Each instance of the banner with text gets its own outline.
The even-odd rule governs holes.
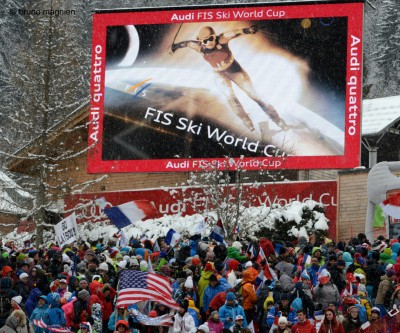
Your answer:
[[[141,9],[129,11],[107,11],[95,13],[93,19],[92,67],[88,165],[88,173],[121,172],[167,172],[199,170],[210,164],[222,169],[235,169],[240,162],[247,170],[278,169],[352,168],[359,165],[362,86],[362,58],[363,2],[359,0],[336,3],[307,3],[263,4]]]
[[[61,221],[54,227],[55,230],[56,240],[58,244],[61,248],[65,245],[70,244],[75,241],[78,240],[79,236],[77,224],[76,220],[76,216],[75,212]]]
[[[107,216],[102,211],[105,206],[116,206],[132,200],[148,200],[156,207],[158,214],[153,217],[162,217],[165,215],[170,215],[179,214],[183,216],[188,215],[192,215],[198,212],[202,212],[206,209],[204,199],[198,195],[202,193],[201,189],[194,187],[173,187],[175,188],[157,189],[147,189],[128,191],[93,193],[65,196],[65,210],[75,210],[78,223],[89,222],[98,222],[107,220]],[[308,200],[313,200],[321,203],[325,208],[325,215],[330,220],[329,229],[329,234],[332,238],[336,238],[337,208],[337,181],[310,181],[308,182],[289,182],[264,184],[257,186],[253,186],[249,184],[243,186],[242,196],[249,206],[257,207],[264,205],[268,207],[277,204],[283,206],[295,201],[299,201],[304,202]],[[97,203],[100,197],[104,202],[104,206]],[[186,199],[192,198],[191,203]],[[236,188],[232,186],[232,192]]]

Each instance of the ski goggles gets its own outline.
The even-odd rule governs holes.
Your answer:
[[[212,35],[207,38],[202,40],[201,42],[203,45],[207,45],[209,41],[210,42],[213,42],[216,38],[216,36],[214,35]]]

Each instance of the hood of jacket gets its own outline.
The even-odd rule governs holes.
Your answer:
[[[253,280],[253,274],[250,270],[246,269],[248,270],[243,271],[242,277],[243,275],[242,281],[242,285],[247,282],[250,282],[250,284]]]
[[[353,259],[350,253],[348,252],[344,252],[342,258],[346,263],[353,263]]]
[[[5,277],[7,273],[13,271],[13,269],[9,266],[4,266],[2,272],[2,277]]]
[[[46,298],[47,299],[47,303],[53,308],[58,307],[58,309],[61,305],[59,301],[60,299],[60,295],[58,293],[52,292],[53,293],[49,293]]]
[[[201,273],[201,277],[206,280],[209,280],[210,276],[214,273],[211,271],[204,271],[204,269]]]
[[[9,316],[6,321],[5,325],[13,329],[14,330],[16,330],[18,326],[18,318],[14,316]]]
[[[38,298],[38,297],[42,295],[42,291],[40,289],[36,288],[34,288],[30,293],[28,299],[29,300],[35,303],[36,303],[36,302]]]
[[[227,256],[230,257],[233,255],[240,255],[240,253],[236,248],[232,247],[228,247],[227,252]]]

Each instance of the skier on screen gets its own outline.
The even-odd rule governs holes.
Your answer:
[[[212,27],[206,26],[199,30],[197,37],[197,41],[183,41],[172,45],[171,48],[172,53],[181,48],[188,47],[202,54],[203,58],[211,65],[216,75],[216,82],[227,98],[233,110],[240,118],[250,131],[254,131],[254,125],[235,94],[232,84],[233,82],[261,107],[261,108],[278,126],[284,130],[288,129],[287,125],[272,105],[263,101],[258,95],[248,74],[235,59],[228,45],[230,40],[244,34],[253,34],[258,31],[253,27],[235,30],[217,35]]]

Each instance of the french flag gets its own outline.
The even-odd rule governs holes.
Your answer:
[[[385,214],[397,219],[400,219],[400,193],[396,193],[385,200],[381,203],[382,210],[383,210]]]
[[[310,255],[306,254],[304,254],[303,259],[303,266],[306,265],[306,266],[310,266],[311,264],[311,259],[312,259]]]
[[[210,235],[210,237],[220,243],[224,243],[224,240],[225,230],[223,226],[222,222],[219,218],[217,222],[217,223],[214,227]]]
[[[266,257],[264,252],[262,248],[260,247],[259,253],[257,258],[257,262],[260,264],[264,259],[266,262],[265,266],[263,268],[263,277],[268,280],[273,280],[277,281],[278,279],[277,275],[276,274],[273,269],[270,268]]]
[[[155,214],[158,212],[153,205],[149,201],[145,200],[137,200],[135,201],[131,201],[121,205],[108,208],[104,209],[104,212],[113,224],[119,229],[121,229],[132,224],[137,221]]]
[[[172,229],[170,229],[167,233],[165,237],[165,243],[172,247],[174,247],[178,242],[181,237],[181,236],[179,233]]]
[[[247,252],[250,253],[250,259],[253,259],[255,256],[256,258],[257,252],[254,246],[252,246],[254,245],[250,243],[248,247]]]

